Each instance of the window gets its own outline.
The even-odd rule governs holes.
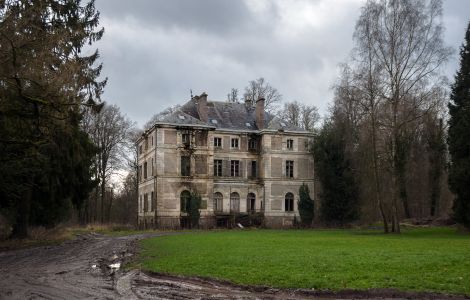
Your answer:
[[[221,175],[222,177],[222,160],[214,160],[214,176],[220,177]]]
[[[186,190],[182,192],[180,196],[180,211],[183,212],[187,212],[188,210],[191,196],[189,191]]]
[[[142,154],[143,150],[143,148],[142,144],[140,145],[139,146],[139,154]]]
[[[151,146],[153,146],[153,144],[154,138],[152,134],[151,139]]]
[[[292,212],[294,209],[294,195],[290,192],[285,195],[285,211],[290,212]]]
[[[154,193],[152,190],[151,195],[151,196],[149,204],[149,210],[152,211],[153,211],[154,194]]]
[[[144,179],[147,179],[147,170],[148,166],[147,162],[144,162],[143,173],[144,171]]]
[[[142,180],[142,165],[139,165],[138,168],[138,179],[140,183]]]
[[[294,176],[294,161],[292,161],[288,160],[287,162],[286,160],[286,177],[288,177],[293,178]]]
[[[293,150],[293,143],[294,143],[293,139],[288,139],[287,142],[287,149],[289,150]]]
[[[154,174],[154,158],[152,158],[151,171],[151,176],[155,175]]]
[[[188,133],[183,133],[182,136],[182,143],[185,145],[190,145],[190,134]]]
[[[251,138],[250,140],[249,138],[248,149],[251,150],[256,150],[257,148],[257,140],[253,138]]]
[[[255,203],[256,205],[256,197],[254,193],[248,193],[247,198],[247,212],[255,212],[256,208]]]
[[[181,156],[181,176],[190,176],[191,174],[190,161],[190,157],[188,156]]]
[[[232,160],[231,163],[231,175],[232,177],[236,177],[240,176],[240,162],[237,160]]]
[[[238,193],[234,192],[230,194],[230,211],[233,212],[239,212],[240,210],[240,197]]]
[[[214,137],[214,147],[217,148],[222,148],[222,138],[218,137]]]
[[[256,176],[257,178],[257,161],[251,161],[251,177],[255,178]]]
[[[145,141],[145,150],[148,150],[148,138],[146,138]]]
[[[148,195],[146,192],[144,195],[144,212],[148,211]]]
[[[214,211],[220,212],[223,211],[223,196],[220,192],[216,192],[215,194],[214,192]]]
[[[237,138],[232,138],[231,141],[231,148],[235,148],[238,149],[239,147],[239,139]]]

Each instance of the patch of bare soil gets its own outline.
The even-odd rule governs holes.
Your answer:
[[[228,282],[209,279],[175,276],[142,272],[137,270],[123,271],[121,266],[135,256],[137,240],[148,237],[174,233],[163,233],[161,234],[145,234],[120,237],[112,237],[95,234],[86,234],[57,246],[50,246],[4,252],[0,252],[0,299],[333,299],[470,299],[464,296],[460,296],[426,293],[401,292],[395,290],[381,289],[362,291],[349,290],[336,292],[299,289],[275,289],[267,287],[234,285]]]

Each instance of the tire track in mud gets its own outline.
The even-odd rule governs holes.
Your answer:
[[[257,299],[410,299],[469,299],[462,296],[453,296],[438,294],[399,292],[392,290],[346,291],[335,292],[294,289],[275,289],[264,287],[239,286],[223,281],[146,273],[138,270],[122,271],[118,266],[130,260],[137,254],[137,240],[181,232],[132,235],[121,237],[111,237],[92,233],[79,236],[75,239],[56,246],[50,246],[4,252],[0,252],[0,299],[238,299],[242,300]]]

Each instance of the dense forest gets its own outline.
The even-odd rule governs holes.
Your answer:
[[[227,101],[235,102],[265,97],[267,111],[299,127],[316,133],[310,150],[315,159],[316,199],[309,199],[308,191],[302,190],[301,214],[304,225],[343,226],[381,222],[385,232],[400,233],[400,224],[403,220],[455,222],[470,226],[470,23],[460,53],[460,66],[454,79],[449,81],[442,75],[442,69],[454,51],[443,43],[442,5],[440,1],[387,1],[373,0],[364,5],[354,31],[351,55],[341,66],[341,71],[334,85],[334,98],[322,122],[317,107],[300,101],[284,101],[285,96],[263,78],[249,81],[242,96],[235,87],[227,95]],[[107,104],[101,98],[108,79],[102,76],[102,66],[98,50],[86,56],[83,50],[90,47],[104,35],[104,28],[99,27],[99,14],[93,1],[83,4],[79,0],[0,1],[0,179],[0,223],[12,238],[25,238],[31,226],[53,227],[63,222],[86,223],[117,223],[135,225],[137,216],[137,150],[134,142],[142,132],[116,105]],[[145,128],[179,107],[171,107],[151,117]]]

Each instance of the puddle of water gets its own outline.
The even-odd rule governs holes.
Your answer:
[[[108,266],[112,269],[119,269],[121,264],[120,262],[112,264],[111,264]]]

